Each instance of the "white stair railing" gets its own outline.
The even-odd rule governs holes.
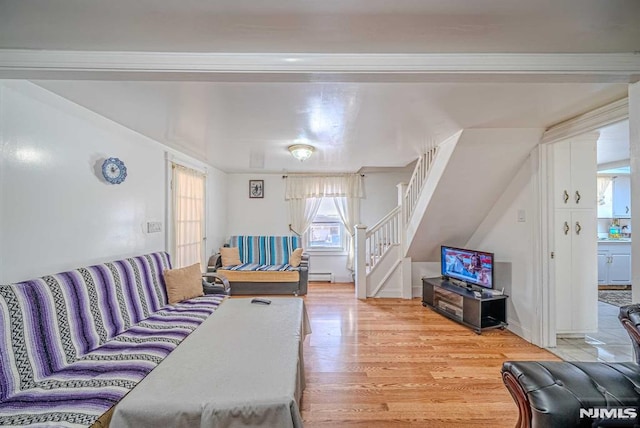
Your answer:
[[[408,185],[398,184],[398,206],[389,213],[374,226],[369,229],[363,225],[355,225],[355,272],[356,298],[363,299],[367,297],[367,278],[376,265],[393,246],[400,245],[402,249],[399,253],[400,261],[404,256],[405,228],[412,216],[437,151],[437,147],[433,147],[421,156],[418,160],[410,181]],[[408,281],[408,290],[405,294],[410,297],[410,281]]]
[[[408,184],[403,203],[405,207],[405,216],[404,220],[407,225],[412,215],[434,159],[437,151],[437,147],[433,147],[421,156],[418,160],[411,178]]]
[[[400,244],[401,222],[401,206],[395,208],[375,225],[366,232],[365,246],[367,271],[370,271],[375,265],[384,255],[392,245],[396,245]]]

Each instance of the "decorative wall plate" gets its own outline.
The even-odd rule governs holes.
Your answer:
[[[118,184],[122,183],[125,179],[127,175],[127,170],[125,165],[120,159],[116,158],[107,158],[103,163],[102,168],[102,172],[103,176],[108,183],[114,184]]]

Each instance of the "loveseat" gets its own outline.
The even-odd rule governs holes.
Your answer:
[[[209,263],[209,269],[225,277],[230,282],[230,295],[276,294],[306,295],[308,286],[309,255],[302,252],[300,237],[295,236],[231,236],[228,245],[220,250],[221,252],[211,257]]]
[[[633,427],[640,427],[640,329],[640,305],[636,304],[620,308],[619,319],[631,337],[635,352],[635,362],[606,363],[608,362],[507,361],[503,364],[502,371],[503,380],[519,409],[519,417],[516,427],[523,428],[616,427],[626,426]]]
[[[268,306],[251,304],[251,298],[227,300],[225,295],[203,295],[199,266],[195,271],[196,296],[175,298],[186,291],[175,288],[175,277],[190,268],[168,271],[170,263],[167,253],[159,252],[78,269],[23,282],[0,286],[0,426],[107,427],[113,421],[113,427],[197,426],[302,426],[298,405],[304,385],[302,342],[310,330],[302,298],[280,298]],[[262,369],[265,358],[269,359],[270,372]]]

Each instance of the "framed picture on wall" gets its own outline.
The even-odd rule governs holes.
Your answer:
[[[264,196],[264,180],[249,180],[249,197],[252,198],[263,198]]]

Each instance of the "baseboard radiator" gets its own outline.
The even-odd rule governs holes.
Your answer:
[[[333,273],[329,272],[310,272],[308,278],[309,281],[329,282],[333,283],[334,281]]]

